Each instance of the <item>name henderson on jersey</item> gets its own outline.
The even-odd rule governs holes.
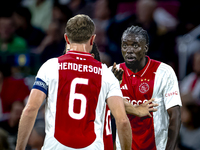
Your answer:
[[[91,65],[86,65],[74,63],[68,62],[65,62],[57,64],[59,65],[59,70],[71,70],[81,72],[92,72],[96,74],[102,75],[102,68],[98,67],[94,67]]]

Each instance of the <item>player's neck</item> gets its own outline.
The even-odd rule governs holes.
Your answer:
[[[89,53],[91,51],[92,47],[90,45],[86,44],[81,44],[73,43],[69,45],[69,49],[72,50],[84,52],[88,52]]]

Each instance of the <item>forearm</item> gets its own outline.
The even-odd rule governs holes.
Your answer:
[[[140,114],[139,116],[140,113],[137,109],[136,107],[131,104],[130,106],[126,106],[125,109],[126,109],[126,113],[131,115],[138,116],[139,118]],[[132,106],[131,107],[131,105],[132,105]]]
[[[25,150],[29,137],[34,125],[37,114],[38,111],[36,110],[29,110],[29,108],[25,107],[25,108],[22,114],[19,125],[18,134],[16,149],[17,150]]]
[[[122,150],[129,150],[131,149],[132,137],[132,133],[130,123],[125,111],[123,99],[121,97],[117,96],[112,96],[107,99],[107,103],[115,119],[116,125],[117,131],[118,129],[118,134]]]
[[[128,119],[128,118],[120,122],[118,121],[116,121],[117,129],[120,142],[120,143],[122,150],[129,150],[131,149],[132,137],[132,133],[130,123]]]
[[[178,138],[180,127],[181,123],[180,110],[176,110],[175,113],[174,111],[172,115],[171,113],[171,116],[169,120],[168,135],[168,139],[166,147],[166,150],[174,150],[176,146]]]
[[[124,98],[123,99],[124,103],[126,112],[128,114],[136,116],[139,116],[139,112],[136,108],[135,106],[130,103]]]

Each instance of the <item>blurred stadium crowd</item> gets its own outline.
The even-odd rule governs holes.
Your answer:
[[[28,97],[34,81],[36,73],[41,65],[48,59],[62,55],[66,45],[63,36],[67,20],[77,14],[87,14],[93,19],[96,25],[96,37],[95,41],[100,52],[101,60],[110,67],[114,62],[119,63],[123,62],[123,58],[121,54],[121,35],[126,28],[132,25],[142,26],[149,33],[150,42],[148,55],[152,58],[166,63],[172,66],[175,71],[178,78],[183,105],[181,109],[182,117],[182,124],[178,143],[177,150],[200,150],[200,87],[200,20],[198,17],[200,13],[200,2],[196,0],[101,0],[8,0],[0,2],[0,150],[11,150],[15,148],[18,125],[20,116]],[[40,149],[43,143],[45,134],[44,129],[44,106],[42,106],[38,115],[36,123],[28,143],[27,150]]]

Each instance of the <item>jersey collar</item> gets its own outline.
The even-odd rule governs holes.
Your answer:
[[[148,61],[144,68],[138,72],[136,73],[132,72],[131,70],[126,67],[127,74],[130,76],[133,76],[134,75],[142,77],[146,72],[150,65],[151,61],[151,59],[147,56],[145,57],[149,60]]]
[[[92,57],[93,56],[89,53],[80,51],[71,50],[66,53],[68,54],[73,54],[78,55],[76,54],[81,55],[88,56]]]

